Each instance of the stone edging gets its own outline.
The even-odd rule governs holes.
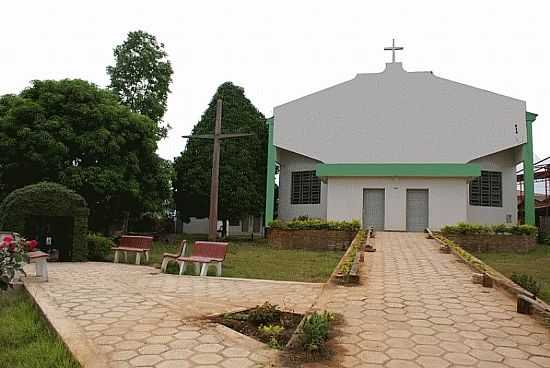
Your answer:
[[[57,306],[51,303],[47,295],[37,283],[26,278],[23,282],[26,290],[31,297],[33,301],[38,307],[47,322],[58,335],[63,343],[82,367],[91,368],[104,368],[108,366],[103,354],[99,352],[86,336],[78,324],[68,318],[59,310]],[[36,300],[40,298],[40,303]]]
[[[522,295],[532,298],[533,294],[518,285],[499,272],[453,242],[439,234],[434,236],[431,238],[443,246],[449,248],[453,254],[465,262],[469,267],[478,272],[485,274],[492,279],[493,283],[505,291],[512,296],[516,298]],[[536,299],[533,304],[534,314],[541,319],[545,320],[550,319],[550,306],[540,299]]]

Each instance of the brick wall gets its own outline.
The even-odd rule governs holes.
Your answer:
[[[536,236],[524,235],[504,235],[482,234],[447,234],[443,233],[442,235],[451,240],[467,251],[476,252],[503,251],[526,252],[536,247]]]
[[[347,248],[357,233],[352,231],[318,230],[299,230],[277,229],[267,229],[267,240],[270,245],[276,248],[285,249],[315,249],[320,250],[329,249],[329,246],[333,245],[337,248],[343,249]]]

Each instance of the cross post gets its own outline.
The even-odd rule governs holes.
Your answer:
[[[210,197],[209,218],[209,232],[208,239],[214,242],[217,238],[218,206],[219,184],[220,141],[223,139],[235,138],[254,135],[250,133],[235,133],[223,134],[221,133],[222,117],[222,112],[223,102],[221,98],[217,98],[216,113],[214,130],[214,134],[201,134],[197,135],[183,136],[184,138],[193,139],[206,139],[213,140],[213,153],[212,162],[211,185]]]
[[[396,47],[395,44],[395,39],[392,39],[392,46],[390,47],[385,47],[384,50],[387,51],[392,51],[392,63],[395,63],[395,51],[403,50],[405,48],[401,47]]]

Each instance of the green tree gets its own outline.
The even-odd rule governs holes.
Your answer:
[[[170,91],[169,86],[172,80],[173,71],[163,43],[159,44],[154,36],[143,31],[129,32],[126,41],[114,49],[115,65],[107,67],[107,72],[111,79],[110,89],[116,93],[124,104],[128,106],[131,110],[147,116],[157,123],[161,123],[167,107],[167,98]],[[161,132],[165,135],[165,129]]]
[[[0,199],[16,188],[42,181],[50,181],[62,184],[76,191],[85,198],[91,211],[90,226],[93,230],[102,231],[128,211],[135,214],[147,211],[159,211],[171,195],[171,171],[169,162],[158,157],[156,151],[161,132],[157,124],[147,117],[133,112],[127,107],[120,104],[117,97],[109,91],[82,80],[37,81],[18,95],[7,95],[0,98]]]
[[[243,88],[234,85],[229,81],[220,86],[200,120],[194,127],[192,134],[212,134],[214,129],[216,102],[219,97],[223,98],[222,133],[253,133],[253,136],[223,140],[221,144],[220,163],[219,220],[237,219],[244,215],[262,215],[265,204],[265,194],[267,147],[267,129],[264,117],[245,95]],[[185,149],[174,163],[176,176],[174,184],[176,207],[181,218],[186,221],[191,217],[208,217],[212,158],[212,141],[192,139],[187,142]]]

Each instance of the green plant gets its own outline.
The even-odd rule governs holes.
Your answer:
[[[267,325],[261,325],[258,327],[258,331],[263,335],[269,337],[277,336],[281,335],[285,328],[279,325],[269,324]]]
[[[511,276],[512,281],[533,294],[535,299],[540,292],[541,288],[541,284],[535,279],[531,275],[513,273]]]
[[[88,231],[88,216],[89,212],[85,199],[75,192],[60,184],[48,182],[42,182],[37,184],[29,185],[13,191],[4,199],[0,205],[0,229],[21,233],[25,232],[26,222],[30,216],[37,214],[52,216],[68,216],[74,218],[72,233],[73,242],[72,245],[72,261],[81,261],[86,260],[88,252],[87,248],[86,235]]]
[[[503,234],[526,235],[533,235],[537,233],[537,227],[530,225],[508,225],[504,224],[492,225],[485,225],[461,223],[444,226],[441,230],[442,234],[452,235],[461,234],[459,235],[478,234]]]
[[[249,312],[248,317],[248,321],[256,325],[260,325],[267,324],[279,321],[281,315],[281,311],[277,309],[277,305],[270,304],[268,301],[263,304],[257,306]]]
[[[24,273],[23,269],[25,246],[26,241],[23,239],[15,239],[11,236],[3,236],[0,240],[0,291],[8,289],[17,272],[21,272]]]
[[[319,219],[312,219],[300,217],[287,222],[279,220],[272,221],[269,225],[270,228],[275,229],[307,230],[327,230],[350,231],[356,231],[360,230],[361,226],[360,222],[358,220],[346,221],[327,221]]]
[[[323,350],[330,331],[330,325],[334,318],[334,314],[327,311],[322,312],[315,312],[306,317],[302,326],[303,340],[303,346],[306,351],[319,351]]]
[[[520,235],[534,235],[536,234],[538,230],[536,226],[531,225],[527,225],[523,224],[525,225],[518,225],[512,226],[509,231],[513,234]]]
[[[99,234],[88,234],[87,238],[88,250],[88,259],[94,261],[104,261],[111,252],[111,248],[114,246],[114,242],[109,238],[103,236]]]

